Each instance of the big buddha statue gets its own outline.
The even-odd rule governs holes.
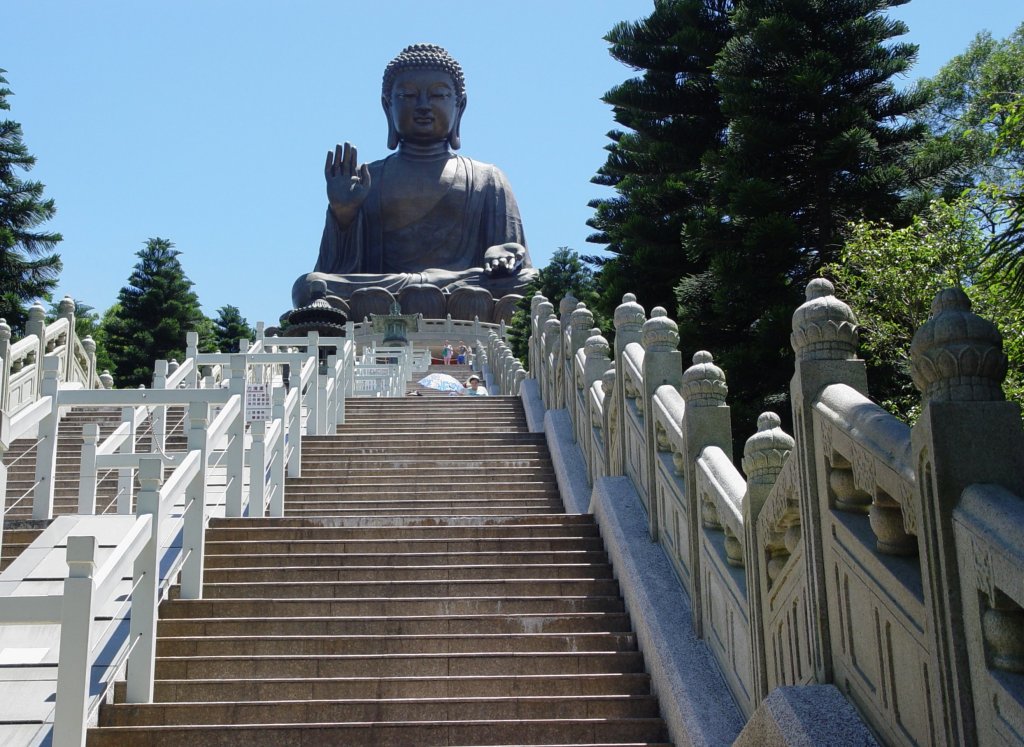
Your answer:
[[[347,142],[328,152],[324,170],[328,207],[316,270],[297,279],[291,295],[296,308],[308,304],[314,292],[326,283],[328,301],[357,321],[369,312],[385,313],[397,299],[405,313],[422,313],[430,319],[450,314],[455,318],[495,321],[510,316],[516,302],[536,273],[530,261],[517,204],[504,174],[497,167],[455,154],[461,145],[460,125],[467,103],[463,72],[458,62],[438,45],[418,44],[407,47],[387,65],[383,76],[382,103],[388,125],[388,148],[397,151],[380,161],[359,164],[357,149]]]

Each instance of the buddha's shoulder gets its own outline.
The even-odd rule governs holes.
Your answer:
[[[467,172],[472,173],[475,179],[479,179],[494,182],[502,185],[507,184],[507,178],[501,169],[497,166],[493,164],[473,159],[467,156],[457,155],[456,156],[464,166]]]

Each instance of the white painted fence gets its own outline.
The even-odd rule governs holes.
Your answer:
[[[12,440],[32,431],[38,433],[37,479],[31,495],[34,518],[49,519],[53,516],[54,474],[61,413],[71,408],[122,409],[122,424],[101,442],[96,424],[84,427],[77,517],[60,519],[79,522],[66,539],[70,574],[61,593],[27,597],[16,594],[0,597],[0,624],[61,624],[53,745],[82,747],[87,719],[98,698],[89,688],[89,673],[110,633],[96,633],[93,613],[126,589],[116,588],[122,577],[131,575],[130,605],[115,621],[130,617],[130,628],[115,669],[126,664],[129,702],[152,701],[156,607],[173,580],[180,580],[182,598],[196,599],[201,597],[205,528],[210,515],[282,516],[285,508],[285,475],[300,475],[302,433],[328,434],[345,420],[344,397],[353,395],[358,378],[354,343],[343,338],[274,338],[258,341],[239,354],[200,354],[195,350],[196,336],[191,334],[184,364],[157,362],[153,389],[103,390],[61,388],[59,376],[64,360],[55,354],[44,359],[38,397],[11,417],[0,410],[0,454]],[[244,388],[253,382],[269,385],[273,406],[270,420],[245,423]],[[96,482],[109,469],[119,472],[117,514],[96,516]],[[168,411],[185,412],[186,450],[167,450]],[[390,366],[374,361],[395,380],[401,370],[411,370],[412,353],[387,349],[382,354],[398,361]],[[120,538],[113,553],[98,565],[96,549],[99,536]],[[151,453],[137,453],[138,438],[145,425],[152,437]],[[4,470],[0,467],[0,500],[6,501]],[[134,497],[136,477],[142,489]],[[181,547],[173,545],[180,533]]]
[[[1000,386],[1007,367],[997,330],[973,314],[961,291],[945,291],[936,299],[931,320],[915,335],[911,366],[923,397],[923,414],[911,429],[869,400],[863,363],[856,356],[856,320],[825,280],[815,280],[807,288],[807,302],[794,313],[792,342],[797,356],[791,391],[795,435],[783,433],[778,416],[765,412],[744,449],[741,473],[734,465],[726,377],[708,352],[698,351],[684,371],[675,323],[659,308],[648,317],[630,294],[616,312],[614,350],[594,327],[591,312],[571,298],[562,301],[560,318],[543,296],[533,300],[530,370],[548,409],[567,409],[593,485],[608,476],[628,476],[647,515],[649,536],[663,546],[690,601],[693,616],[688,622],[710,647],[739,707],[749,717],[774,688],[834,682],[885,742],[893,744],[1024,744],[1024,434],[1019,407],[1004,400]]]

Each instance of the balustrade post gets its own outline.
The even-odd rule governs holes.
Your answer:
[[[75,326],[75,301],[69,296],[65,295],[59,303],[57,318],[68,321],[68,329],[66,341],[66,357],[61,374],[61,381],[69,382],[73,380],[75,345],[77,334]]]
[[[126,515],[133,513],[134,497],[134,471],[131,467],[118,468],[118,492],[116,498],[117,514]],[[133,407],[126,406],[121,409],[121,421],[128,424],[129,430],[126,438],[118,448],[118,454],[135,454],[135,411]]]
[[[264,518],[266,514],[266,456],[265,447],[266,421],[255,421],[250,423],[251,443],[249,454],[249,516],[257,518]]]
[[[7,494],[8,468],[5,462],[7,449],[3,438],[0,438],[0,521],[3,521],[4,515],[7,505]],[[2,524],[0,524],[0,551],[2,551],[3,543],[3,537]],[[6,413],[0,410],[0,421],[7,421]],[[6,427],[6,422],[0,422],[0,428]]]
[[[50,413],[41,420],[38,427],[39,441],[37,448],[33,502],[33,520],[43,520],[52,518],[55,489],[55,480],[57,449],[59,432],[59,405],[58,398],[60,362],[56,356],[47,356],[42,362],[43,379],[40,389],[40,397],[51,397],[52,405]]]
[[[62,747],[84,747],[88,717],[88,699],[90,680],[90,660],[94,599],[94,581],[97,541],[95,536],[68,536],[66,555],[69,572],[63,586],[63,590],[53,737],[53,744]]]
[[[832,647],[829,622],[822,529],[822,512],[828,509],[827,485],[819,485],[817,461],[821,447],[816,441],[813,423],[813,406],[821,390],[830,384],[842,383],[867,396],[867,383],[864,362],[856,358],[857,340],[856,319],[849,307],[834,296],[834,286],[828,281],[820,278],[811,281],[806,288],[806,301],[793,314],[791,343],[796,355],[794,376],[791,381],[791,400],[796,457],[799,465],[799,498],[807,577],[810,652],[816,680],[820,682],[832,682]]]
[[[245,445],[246,431],[244,402],[246,379],[245,356],[241,355],[231,355],[232,376],[229,382],[229,392],[240,397],[241,405],[237,414],[227,431],[228,445],[225,456],[227,466],[226,470],[227,482],[225,493],[226,516],[230,518],[240,518],[243,514],[243,488],[245,469]]]
[[[615,404],[620,420],[617,442],[609,445],[609,476],[619,476],[624,475],[627,455],[625,420],[625,377],[624,352],[627,345],[631,343],[640,343],[642,327],[646,320],[645,312],[633,293],[627,293],[622,297],[622,302],[615,310],[613,320],[615,329],[614,352],[614,364],[618,373],[616,377],[614,394]]]
[[[78,514],[96,514],[97,478],[97,444],[99,436],[99,425],[95,423],[85,423],[83,427],[83,444],[81,452],[81,457],[78,502]]]
[[[706,447],[719,447],[731,461],[733,457],[731,410],[727,403],[728,389],[724,372],[714,362],[711,353],[700,350],[692,356],[692,365],[683,373],[681,392],[685,405],[681,427],[683,443],[682,453],[674,456],[677,471],[682,473],[687,514],[688,554],[688,566],[691,570],[689,588],[693,618],[693,629],[698,636],[703,636],[703,599],[700,566],[700,537],[702,517],[702,508],[697,498],[697,460]]]
[[[548,303],[547,298],[537,292],[531,299],[530,308],[530,324],[529,335],[527,343],[528,350],[527,357],[529,378],[539,379],[538,372],[536,366],[539,360],[537,347],[540,337],[538,326],[538,322],[541,318],[546,319],[546,315],[540,318],[540,308],[542,304]]]
[[[545,369],[545,379],[543,393],[543,399],[548,410],[554,410],[563,408],[563,400],[561,382],[561,357],[562,337],[561,322],[552,315],[544,322],[544,340],[543,365]]]
[[[316,363],[316,367],[310,384],[308,396],[309,400],[306,424],[306,435],[320,435],[318,428],[320,420],[320,412],[324,406],[321,397],[321,389],[319,385],[319,336],[317,332],[308,332],[307,356],[311,356]]]
[[[662,508],[659,502],[657,486],[657,452],[656,423],[653,406],[654,395],[659,387],[669,385],[679,390],[682,383],[682,356],[678,350],[679,338],[677,325],[668,315],[663,306],[652,309],[651,318],[644,323],[641,332],[641,343],[644,349],[643,374],[643,387],[646,471],[648,483],[646,487],[650,509],[648,514],[649,532],[652,541],[659,541]]]
[[[151,436],[150,453],[161,453],[165,452],[166,435],[167,407],[159,405],[155,405],[151,413]],[[165,390],[169,367],[168,360],[156,360],[154,368],[153,389],[157,391]]]
[[[0,411],[7,412],[9,408],[9,383],[11,363],[11,343],[12,331],[5,319],[0,318]]]
[[[583,399],[582,427],[578,428],[579,438],[582,451],[586,455],[591,478],[598,473],[595,462],[601,456],[593,451],[592,445],[593,439],[591,430],[595,427],[603,431],[605,425],[603,415],[599,420],[596,413],[592,411],[590,392],[593,384],[602,381],[605,373],[611,369],[610,345],[597,328],[592,328],[584,346]],[[607,452],[607,443],[605,438],[605,451]]]
[[[33,387],[33,393],[39,397],[43,376],[43,368],[42,364],[46,356],[46,334],[45,311],[42,305],[37,301],[28,309],[28,318],[25,325],[26,336],[33,335],[37,336],[36,361],[36,380]]]
[[[959,289],[946,289],[937,295],[931,307],[932,317],[915,333],[910,350],[912,379],[922,394],[923,410],[911,433],[920,520],[917,532],[930,626],[932,667],[938,678],[932,706],[947,744],[969,744],[977,740],[965,617],[982,616],[989,610],[998,609],[1001,601],[987,594],[961,593],[959,564],[954,540],[953,514],[966,487],[981,483],[998,485],[1019,496],[1024,496],[1024,437],[1019,406],[1005,401],[1001,385],[1008,369],[1001,336],[995,326],[972,313],[969,298]],[[1020,627],[1012,625],[1007,629],[1018,651],[1022,647]]]
[[[547,364],[545,331],[547,322],[556,319],[553,305],[545,300],[537,306],[536,315],[532,322],[532,328],[529,366],[533,377],[537,379],[539,392],[546,405],[550,408],[548,385],[550,374]]]
[[[202,580],[204,564],[207,493],[209,462],[208,428],[210,420],[210,403],[196,401],[188,405],[188,422],[187,450],[200,452],[198,476],[191,481],[186,490],[182,550],[184,558],[180,579],[182,599],[202,599]]]
[[[746,478],[746,492],[743,499],[743,541],[748,610],[750,618],[750,643],[753,684],[752,703],[758,703],[769,695],[765,638],[764,607],[767,587],[767,568],[765,548],[759,545],[757,534],[757,521],[762,509],[795,445],[794,439],[781,429],[781,420],[776,413],[766,412],[760,415],[757,422],[758,431],[746,441],[742,465]]]
[[[288,477],[301,477],[302,437],[302,395],[300,383],[295,402],[287,422],[287,431],[289,435],[289,442],[292,449],[287,468]],[[298,374],[302,369],[303,358],[300,354],[291,358],[290,369]],[[350,361],[350,368],[354,370],[354,361]]]
[[[285,457],[288,443],[288,429],[285,414],[285,393],[283,388],[278,387],[273,390],[273,419],[278,425],[278,440],[272,454],[270,488],[272,492],[270,503],[270,516],[275,517],[282,517],[284,513],[285,489]]]
[[[101,387],[106,390],[109,390],[113,388],[113,384],[114,382],[113,377],[108,370],[104,370],[98,377]]]
[[[573,365],[576,349],[573,345],[573,338],[574,332],[572,320],[572,315],[579,306],[580,302],[569,292],[560,302],[560,315],[562,338],[560,366],[561,370],[561,388],[560,399],[564,402],[563,406],[567,409],[571,419],[575,424],[574,400],[575,386]],[[592,321],[583,321],[585,317],[580,319],[579,342],[581,347],[585,339],[584,332],[592,327]]]
[[[189,376],[188,388],[198,388],[200,377],[199,367],[197,358],[198,354],[198,332],[189,330],[186,334],[186,346],[185,357],[186,363],[190,358],[193,362],[193,368]]]
[[[139,461],[139,475],[140,489],[138,497],[136,515],[140,517],[148,515],[151,519],[149,539],[134,562],[133,571],[133,588],[129,632],[129,645],[133,647],[127,662],[127,683],[125,700],[129,703],[149,703],[153,701],[155,661],[155,646],[158,600],[160,580],[160,554],[159,550],[162,516],[160,501],[160,491],[164,477],[164,465],[160,457],[144,457]]]
[[[86,336],[82,341],[82,346],[85,351],[87,360],[87,366],[85,388],[90,389],[96,388],[97,381],[96,362],[96,344],[91,336]]]

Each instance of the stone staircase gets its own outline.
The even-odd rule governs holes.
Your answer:
[[[518,398],[409,398],[347,401],[347,423],[335,437],[303,439],[303,477],[288,480],[286,519],[215,519],[208,530],[203,600],[168,599],[160,608],[154,704],[125,704],[123,683],[115,686],[114,702],[101,707],[98,727],[89,731],[89,746],[244,745],[635,745],[665,745],[666,731],[593,518],[563,514],[543,436],[527,433]]]
[[[35,483],[36,439],[18,439],[3,458],[8,467],[7,496],[3,524],[3,537],[0,570],[6,568],[49,524],[50,520],[32,520],[32,491]],[[101,441],[112,433],[122,421],[120,408],[76,408],[67,413],[60,421],[55,475],[54,516],[77,513],[83,426],[87,423],[99,423]],[[97,513],[115,513],[118,481],[116,470],[100,476],[97,486]],[[166,447],[167,451],[182,451],[186,444],[183,428],[184,408],[168,408]],[[145,433],[138,438],[137,451],[149,451],[151,440]]]

